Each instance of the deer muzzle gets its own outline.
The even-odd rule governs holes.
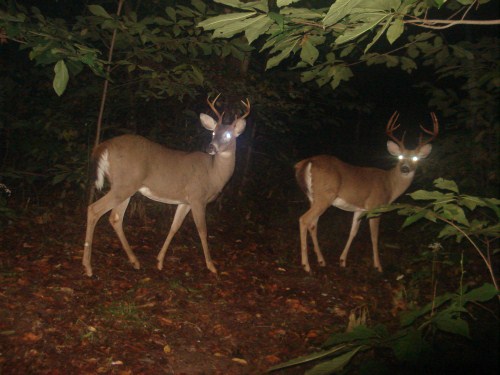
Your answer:
[[[215,155],[218,151],[218,147],[213,143],[210,143],[207,148],[207,153],[211,155]]]

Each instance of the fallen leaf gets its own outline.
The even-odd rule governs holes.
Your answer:
[[[232,358],[232,361],[238,363],[242,365],[248,365],[248,362],[246,360],[239,358]]]
[[[317,331],[313,330],[312,330],[308,332],[306,336],[308,338],[314,338],[318,337],[318,335]]]
[[[275,355],[267,355],[265,358],[266,361],[270,364],[276,364],[282,361],[281,360],[281,359]]]
[[[42,337],[42,335],[37,335],[31,332],[30,333],[26,333],[23,337],[22,340],[28,342],[35,342],[39,341]]]

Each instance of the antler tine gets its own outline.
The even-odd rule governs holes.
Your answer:
[[[434,112],[430,113],[432,119],[433,125],[433,130],[431,131],[420,125],[421,130],[431,136],[428,140],[424,141],[423,140],[423,135],[421,134],[419,138],[419,144],[418,148],[419,148],[429,143],[436,138],[439,132],[439,126],[437,118]]]
[[[245,107],[246,112],[243,115],[240,119],[244,119],[245,118],[249,115],[251,106],[248,98],[246,98],[246,102],[245,103],[242,99],[241,102]]]
[[[387,136],[397,143],[400,147],[400,148],[404,149],[404,134],[402,139],[401,140],[397,138],[393,135],[393,132],[400,127],[400,124],[396,124],[398,120],[399,116],[399,115],[398,111],[395,111],[390,118],[386,127],[386,132]]]
[[[224,111],[221,115],[215,107],[215,104],[219,97],[220,97],[221,93],[219,93],[216,97],[211,103],[208,96],[207,98],[207,102],[210,107],[215,114],[217,115],[218,119],[217,123],[220,125],[221,123],[222,125],[222,121],[224,113]]]

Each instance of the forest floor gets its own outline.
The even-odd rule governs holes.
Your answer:
[[[310,251],[311,274],[307,274],[300,265],[297,215],[272,220],[222,215],[213,205],[207,209],[213,213],[208,219],[209,245],[219,274],[215,275],[207,270],[196,230],[190,216],[172,242],[162,271],[156,270],[156,255],[164,240],[172,215],[171,209],[163,220],[126,218],[125,231],[141,264],[141,270],[132,269],[106,217],[97,224],[93,247],[92,261],[94,276],[90,278],[85,275],[81,264],[85,226],[85,214],[58,210],[33,212],[18,219],[0,233],[0,374],[262,374],[273,365],[316,351],[331,333],[345,331],[351,313],[367,306],[370,322],[397,323],[396,312],[404,308],[397,278],[400,272],[393,265],[398,261],[400,232],[395,229],[393,238],[385,238],[381,258],[386,270],[382,275],[374,271],[371,262],[371,246],[366,224],[353,245],[346,269],[338,267],[338,257],[349,230],[351,215],[339,214],[337,228],[328,231],[327,224],[320,224],[326,233],[320,236],[328,266],[320,268]],[[279,374],[302,374],[307,367],[296,367],[275,372]]]

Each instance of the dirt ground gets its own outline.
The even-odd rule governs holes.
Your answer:
[[[353,245],[346,270],[338,267],[338,258],[350,226],[350,216],[341,216],[344,223],[338,228],[339,238],[319,233],[328,265],[323,269],[318,266],[314,255],[310,254],[312,273],[307,275],[300,267],[297,215],[269,223],[259,222],[259,218],[225,217],[212,205],[208,222],[209,243],[218,274],[211,274],[206,268],[197,233],[191,219],[187,219],[172,243],[162,271],[156,270],[156,255],[164,240],[172,214],[163,220],[126,219],[125,231],[141,264],[140,271],[132,268],[107,220],[103,218],[96,228],[92,261],[94,272],[93,278],[85,277],[81,263],[86,216],[79,209],[74,212],[38,211],[20,218],[0,233],[0,374],[262,374],[273,365],[315,351],[331,333],[345,330],[350,312],[362,306],[368,306],[371,320],[388,323],[393,318],[396,273],[386,272],[381,275],[372,270],[370,236],[363,230]],[[276,372],[280,374],[302,374],[306,366]],[[382,251],[382,264],[394,262]]]

